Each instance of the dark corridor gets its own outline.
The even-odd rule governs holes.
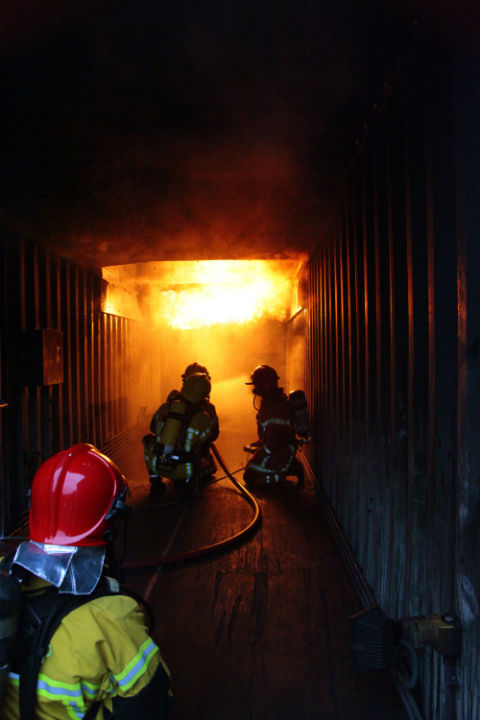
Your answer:
[[[157,614],[157,640],[171,667],[176,699],[172,718],[210,718],[219,720],[314,718],[320,720],[340,719],[403,720],[407,717],[390,673],[354,672],[349,655],[349,616],[361,608],[309,481],[304,489],[299,489],[293,477],[286,486],[255,494],[262,513],[262,527],[250,540],[205,561],[168,567],[156,574],[151,571],[138,575],[133,567],[127,574],[128,582],[150,600]],[[174,556],[229,537],[248,524],[253,510],[228,478],[207,487],[187,504],[170,505],[178,499],[172,488],[150,511],[152,500],[148,494],[148,479],[138,447],[131,443],[124,451],[124,466],[133,482],[136,514],[130,528],[126,566],[153,561],[162,555]],[[228,467],[232,467],[227,446],[219,438],[218,447]]]

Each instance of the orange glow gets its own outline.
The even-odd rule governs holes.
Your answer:
[[[179,329],[191,329],[214,325],[241,324],[264,318],[284,320],[290,316],[294,302],[295,274],[299,266],[299,259],[291,260],[227,260],[141,263],[132,265],[103,268],[103,276],[108,282],[105,311],[136,318],[144,318],[147,311],[149,321]]]

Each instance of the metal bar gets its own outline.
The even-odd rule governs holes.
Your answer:
[[[72,353],[72,336],[71,313],[72,302],[71,279],[72,275],[69,261],[62,259],[62,303],[61,307],[62,313],[62,325],[64,329],[64,361],[65,365],[64,382],[65,389],[63,395],[64,416],[66,421],[64,427],[64,442],[65,448],[74,442],[73,394],[73,376]]]
[[[372,148],[371,184],[372,192],[372,233],[374,268],[374,273],[372,293],[375,300],[375,324],[374,347],[375,369],[375,414],[374,447],[375,462],[372,468],[374,484],[374,517],[375,521],[374,544],[376,550],[374,554],[376,586],[382,590],[382,579],[386,576],[385,545],[382,521],[383,511],[384,460],[381,436],[384,430],[383,417],[383,395],[382,391],[383,369],[382,310],[381,258],[380,247],[380,222],[378,160],[378,146],[375,141]],[[380,597],[384,597],[384,593],[380,591]]]
[[[66,375],[65,366],[65,334],[63,331],[63,374],[64,382],[56,385],[54,389],[52,403],[53,427],[52,425],[53,440],[52,445],[55,452],[65,448],[63,396]],[[62,320],[62,285],[61,276],[62,268],[60,258],[56,257],[52,259],[54,273],[52,286],[53,296],[53,313],[52,317],[53,327],[59,330],[63,329]]]
[[[388,560],[388,566],[393,568],[395,540],[395,508],[393,499],[396,491],[396,475],[395,450],[397,433],[396,424],[396,395],[397,391],[396,384],[396,324],[395,273],[394,244],[393,190],[392,183],[391,146],[390,129],[387,124],[385,136],[387,213],[388,259],[389,314],[389,348],[390,352],[389,361],[390,365],[389,382],[389,399],[390,413],[389,432],[390,436],[388,460],[388,472],[390,487],[389,526],[390,530]]]

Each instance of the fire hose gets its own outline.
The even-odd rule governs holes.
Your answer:
[[[122,563],[121,568],[124,573],[154,570],[159,571],[166,567],[193,561],[224,550],[236,544],[250,535],[259,527],[261,520],[261,514],[259,506],[256,500],[246,487],[236,480],[226,466],[219,452],[213,443],[211,447],[214,455],[228,478],[242,494],[254,510],[254,515],[251,521],[243,529],[231,536],[215,543],[174,555],[164,555],[154,560],[136,561],[126,563]]]

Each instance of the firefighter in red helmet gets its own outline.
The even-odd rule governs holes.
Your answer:
[[[128,512],[127,498],[128,486],[122,473],[111,460],[90,444],[78,444],[53,456],[41,465],[34,478],[31,491],[30,540],[20,544],[15,553],[4,558],[0,564],[1,577],[16,578],[21,582],[23,605],[12,647],[5,690],[0,702],[0,714],[3,720],[16,720],[20,717],[66,720],[76,717],[92,720],[98,716],[144,720],[167,718],[170,704],[169,673],[156,644],[147,631],[144,616],[135,598],[119,587],[118,581],[108,576],[107,556],[119,516]]]
[[[182,375],[182,390],[172,390],[167,397],[167,401],[160,406],[153,416],[150,426],[150,433],[143,438],[145,460],[149,473],[152,493],[162,492],[164,488],[163,477],[169,478],[184,489],[188,486],[195,489],[199,481],[213,475],[217,469],[210,450],[210,444],[218,438],[219,430],[218,419],[215,408],[209,398],[211,387],[210,376],[206,368],[198,363],[191,363]]]
[[[245,384],[253,386],[252,391],[254,395],[260,397],[260,405],[257,415],[257,423],[258,441],[247,448],[252,455],[245,469],[244,479],[248,486],[267,484],[277,484],[281,482],[289,475],[297,475],[300,485],[303,481],[304,475],[303,466],[296,457],[297,442],[295,425],[288,399],[282,388],[278,386],[279,377],[275,369],[268,365],[263,364],[256,367],[252,373],[250,382]]]

